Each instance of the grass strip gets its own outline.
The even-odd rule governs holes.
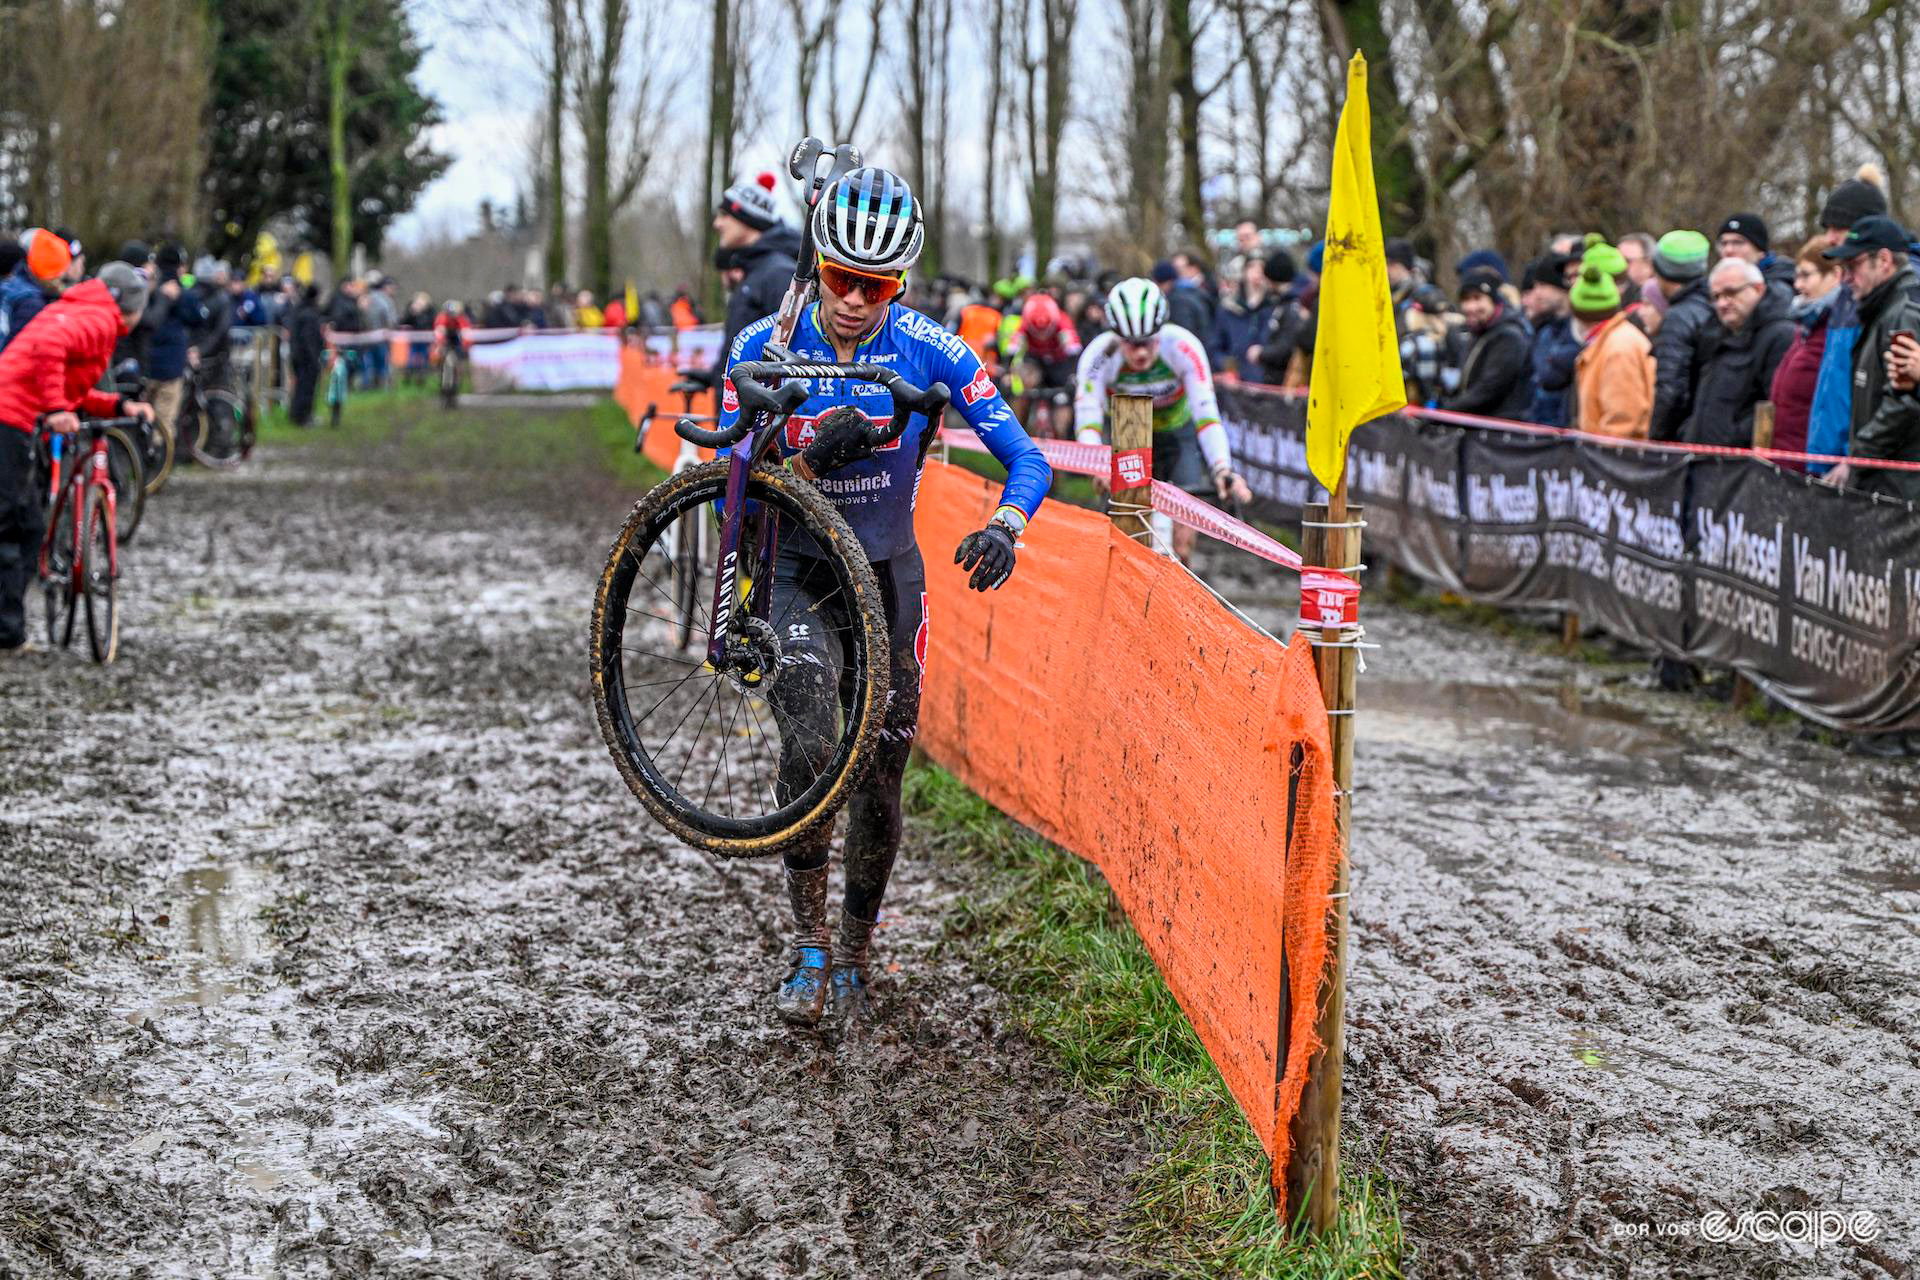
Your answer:
[[[1158,1156],[1136,1175],[1137,1246],[1143,1261],[1176,1275],[1308,1279],[1399,1276],[1404,1243],[1395,1189],[1386,1177],[1345,1166],[1338,1227],[1326,1237],[1297,1242],[1284,1231],[1270,1208],[1268,1158],[1139,939],[1117,906],[1097,869],[1013,823],[939,766],[917,758],[906,777],[905,801],[927,845],[986,872],[978,890],[962,898],[946,922],[946,935],[990,981],[1010,996],[1022,1030],[1049,1051],[1083,1093],[1141,1116],[1150,1127]]]

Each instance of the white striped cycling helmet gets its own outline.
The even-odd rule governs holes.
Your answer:
[[[1159,333],[1167,319],[1167,305],[1160,287],[1146,278],[1135,277],[1119,281],[1108,294],[1105,305],[1108,322],[1121,339],[1138,342],[1149,340]]]
[[[827,259],[856,270],[883,272],[904,271],[918,261],[925,234],[918,205],[906,182],[891,172],[867,166],[848,173],[821,195],[812,215],[812,230],[816,249]]]

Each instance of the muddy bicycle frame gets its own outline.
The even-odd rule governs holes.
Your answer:
[[[52,558],[60,520],[71,497],[74,517],[70,551],[71,559],[67,567],[71,587],[77,589],[81,546],[85,536],[86,490],[96,487],[102,490],[108,531],[108,574],[117,577],[118,538],[111,535],[116,526],[118,496],[108,466],[107,431],[139,425],[140,419],[129,417],[84,418],[74,434],[76,444],[85,439],[84,449],[76,449],[71,472],[64,471],[64,436],[54,433],[49,440],[50,470],[50,500],[45,530],[38,553],[38,576],[43,580],[52,580]]]

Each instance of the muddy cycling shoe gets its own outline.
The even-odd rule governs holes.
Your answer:
[[[865,1016],[869,1002],[868,988],[862,971],[851,966],[836,965],[830,970],[828,1019],[835,1024],[845,1024]]]
[[[867,960],[872,931],[876,922],[859,920],[843,909],[834,949],[835,960],[830,973],[831,1017],[837,1023],[857,1018],[865,1013],[868,1003]]]
[[[828,991],[828,950],[817,947],[795,947],[793,954],[793,964],[786,979],[776,993],[775,1006],[782,1018],[791,1023],[812,1026],[819,1022],[824,1012]]]
[[[830,951],[826,918],[828,868],[824,864],[817,868],[803,869],[785,868],[787,884],[795,928],[791,969],[776,994],[775,1008],[786,1021],[804,1025],[817,1025],[825,1007]]]

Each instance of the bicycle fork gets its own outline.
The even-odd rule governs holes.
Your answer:
[[[732,453],[725,500],[725,516],[719,539],[719,559],[715,580],[707,661],[717,670],[724,670],[727,641],[737,608],[745,608],[751,616],[756,609],[763,610],[770,593],[773,553],[777,545],[778,512],[765,510],[755,524],[755,535],[750,558],[742,559],[745,524],[745,492],[753,458],[759,451],[736,448]],[[742,601],[738,585],[742,573],[747,573],[749,590]]]

